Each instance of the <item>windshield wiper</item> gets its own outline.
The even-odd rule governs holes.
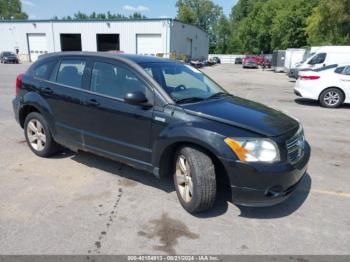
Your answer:
[[[231,96],[231,97],[234,95],[224,92],[220,92],[216,93],[208,97],[207,99],[220,98],[218,97]]]
[[[180,99],[176,101],[177,104],[188,103],[202,101],[204,100],[204,98],[198,97],[190,97],[188,98]]]

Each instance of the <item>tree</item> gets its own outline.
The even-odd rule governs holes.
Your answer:
[[[217,39],[216,32],[215,34],[214,29],[220,16],[221,18],[223,14],[222,7],[215,4],[210,0],[177,0],[176,6],[177,8],[177,18],[179,21],[195,25],[201,28],[207,32],[209,36],[210,48],[210,52],[213,52],[215,48],[215,43]]]
[[[232,10],[230,18],[231,20],[231,34],[229,50],[253,53],[261,53],[259,52],[269,53],[276,49],[284,49],[294,47],[296,48],[306,46],[308,42],[306,31],[307,19],[310,15],[314,7],[318,4],[319,0],[265,0],[241,0]]]
[[[218,19],[222,13],[222,9],[220,6],[216,5],[210,0],[178,0],[176,4],[177,9],[177,19],[181,21],[186,23],[190,23],[200,27],[205,31],[209,32],[216,23]]]
[[[104,13],[98,13],[94,12],[89,15],[81,12],[79,11],[73,15],[73,17],[70,16],[62,17],[61,20],[90,20],[88,19],[95,20],[108,20],[106,19],[113,20],[119,20],[138,19],[146,19],[147,17],[141,14],[136,12],[129,16],[128,17],[121,14],[112,14],[109,10],[106,14]],[[60,19],[56,16],[51,19],[55,20]]]
[[[22,6],[20,0],[0,0],[0,18],[1,20],[8,19],[27,19],[28,17],[28,15],[26,13],[22,12]]]
[[[350,0],[335,0],[329,1],[325,0],[321,0],[318,6],[314,9],[312,14],[307,20],[306,34],[309,36],[308,43],[311,45],[317,45],[328,44],[332,45],[343,44],[350,44]]]
[[[229,43],[230,31],[230,25],[228,20],[226,16],[225,15],[221,15],[218,21],[214,26],[213,28],[214,36],[211,43],[210,44],[210,49],[214,51],[214,53],[218,53],[225,54],[228,52]]]

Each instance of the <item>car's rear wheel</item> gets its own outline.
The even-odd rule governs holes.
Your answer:
[[[341,106],[344,101],[345,98],[343,92],[337,88],[329,88],[322,92],[320,96],[320,102],[321,106],[329,108],[336,108],[340,106]]]
[[[175,159],[175,166],[174,181],[178,198],[184,209],[193,214],[210,209],[214,204],[216,196],[216,186],[215,167],[210,157],[199,149],[192,147],[184,147],[177,151]]]
[[[49,130],[47,122],[42,115],[36,112],[32,112],[26,117],[24,125],[24,130],[27,143],[31,150],[37,155],[41,157],[48,157],[53,155],[58,152],[59,146],[53,139],[50,130]]]

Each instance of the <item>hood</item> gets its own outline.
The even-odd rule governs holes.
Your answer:
[[[222,99],[210,100],[203,102],[184,105],[182,106],[186,112],[192,114],[209,119],[245,129],[263,135],[271,137],[281,135],[299,126],[299,123],[294,119],[281,112],[255,102],[237,97],[228,97]]]

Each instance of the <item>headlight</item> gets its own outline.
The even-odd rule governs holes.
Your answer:
[[[280,156],[279,151],[277,145],[273,141],[269,139],[249,138],[226,138],[224,141],[234,152],[241,161],[250,162],[275,162],[280,160]]]

